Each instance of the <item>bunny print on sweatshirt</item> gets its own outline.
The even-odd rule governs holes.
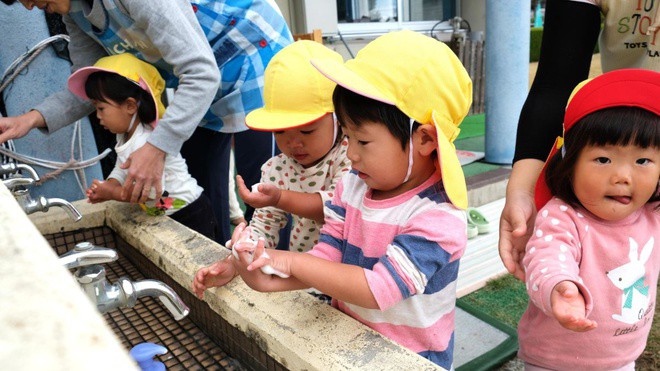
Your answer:
[[[638,255],[638,243],[632,238],[630,238],[629,262],[626,263],[608,272],[607,276],[616,287],[623,291],[621,302],[621,313],[611,315],[615,320],[629,324],[633,324],[640,320],[647,311],[649,302],[649,285],[645,283],[645,275],[646,271],[645,264],[648,260],[654,247],[654,238],[651,237]]]

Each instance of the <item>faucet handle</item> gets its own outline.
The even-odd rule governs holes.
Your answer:
[[[118,255],[116,251],[112,249],[95,246],[89,242],[83,242],[76,245],[74,249],[64,254],[59,258],[59,262],[67,269],[72,269],[87,266],[107,263],[118,260]]]

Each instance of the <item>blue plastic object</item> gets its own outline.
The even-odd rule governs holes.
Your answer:
[[[145,342],[137,345],[130,350],[130,354],[138,364],[142,371],[163,371],[167,369],[164,364],[154,359],[154,356],[165,354],[168,352],[167,348],[157,344]]]

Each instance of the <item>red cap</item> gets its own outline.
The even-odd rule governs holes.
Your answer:
[[[578,85],[573,92],[566,109],[563,126],[564,136],[575,123],[593,112],[612,107],[638,107],[660,116],[660,73],[648,70],[638,69],[622,69],[606,73]],[[535,192],[535,202],[538,211],[553,197],[545,180],[545,176],[547,163],[561,147],[560,142],[561,138],[557,138],[536,183]]]

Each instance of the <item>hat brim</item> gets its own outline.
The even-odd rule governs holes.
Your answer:
[[[545,180],[546,176],[546,171],[547,165],[549,161],[559,150],[558,145],[559,138],[557,138],[554,143],[549,155],[544,164],[542,169],[536,182],[534,198],[537,211],[541,209],[553,196]]]
[[[70,91],[77,96],[85,100],[90,100],[85,91],[85,85],[87,80],[90,75],[96,72],[105,72],[112,73],[122,76],[115,71],[108,69],[91,66],[81,68],[74,72],[69,78],[67,84]],[[154,101],[156,117],[154,121],[150,122],[149,125],[155,128],[161,113],[160,114],[159,105],[153,92],[145,80],[140,77],[138,85],[149,93]]]
[[[281,111],[269,110],[265,108],[261,108],[253,111],[248,114],[245,121],[248,128],[258,131],[269,131],[267,132],[293,129],[306,126],[318,120],[330,112],[325,112],[303,113],[287,111]]]
[[[341,86],[353,92],[371,99],[391,105],[395,105],[395,101],[391,98],[384,94],[378,89],[358,74],[353,71],[343,63],[338,61],[327,59],[312,59],[310,63],[326,77]]]
[[[446,192],[452,204],[456,207],[465,210],[468,206],[467,187],[465,181],[465,177],[453,143],[446,138],[439,123],[434,119],[434,123],[437,133],[437,147],[442,181]]]

